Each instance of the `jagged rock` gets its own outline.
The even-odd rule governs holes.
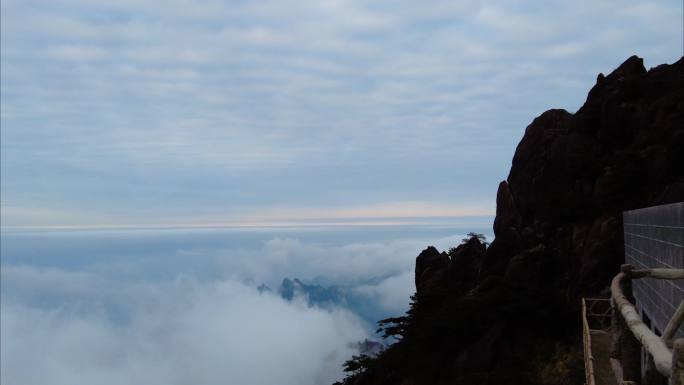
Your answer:
[[[447,280],[450,284],[450,289],[463,291],[468,289],[473,283],[476,280],[483,261],[483,256],[487,246],[474,236],[468,240],[455,248],[451,249],[448,254],[449,260],[449,264],[446,273],[448,276]]]
[[[442,270],[449,266],[449,259],[446,255],[441,253],[434,246],[430,246],[422,251],[416,259],[415,270],[415,281],[416,289],[418,292],[429,287],[430,283],[436,281]]]
[[[508,178],[499,185],[494,231],[496,238],[486,250],[471,241],[450,252],[451,258],[429,246],[416,259],[416,299],[407,317],[398,318],[403,339],[385,351],[363,375],[350,379],[350,383],[362,385],[407,383],[416,384],[481,384],[489,383],[530,384],[565,384],[582,381],[582,367],[577,367],[562,375],[544,376],[538,374],[556,357],[581,353],[577,349],[579,326],[579,297],[603,292],[623,259],[622,211],[684,200],[684,58],[671,65],[661,65],[646,72],[641,58],[632,56],[607,76],[599,75],[584,104],[575,114],[562,110],[549,110],[532,121],[516,150]]]
[[[592,291],[603,284],[623,255],[621,236],[621,211],[684,200],[684,139],[684,77],[682,60],[670,66],[659,66],[646,73],[642,59],[632,56],[605,78],[600,76],[584,104],[574,116],[562,110],[550,110],[535,119],[527,129],[516,151],[508,180],[509,191],[500,187],[495,225],[497,236],[520,214],[518,241],[502,240],[513,253],[519,252],[519,247],[527,247],[542,242],[558,255],[563,254],[569,269],[574,272],[574,292]],[[570,249],[561,247],[568,240],[554,237],[553,233],[574,234]],[[515,234],[505,234],[506,239],[516,238]],[[591,226],[583,231],[573,228]]]
[[[549,261],[544,244],[540,244],[535,247],[524,251],[510,259],[510,261],[504,277],[512,282],[538,283],[538,281],[546,279],[548,277],[545,264]]]
[[[519,226],[520,219],[519,214],[516,208],[510,188],[506,181],[502,181],[499,185],[497,193],[496,204],[496,215],[493,226],[495,237],[500,237],[505,231],[515,231]]]

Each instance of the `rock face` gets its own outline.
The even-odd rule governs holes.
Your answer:
[[[504,239],[514,238],[505,243],[507,248],[516,251],[542,244],[552,249],[566,267],[561,273],[576,294],[600,290],[623,257],[621,226],[621,211],[682,200],[684,194],[684,76],[682,60],[671,66],[659,66],[646,73],[642,59],[632,56],[606,78],[601,76],[589,93],[586,103],[574,115],[562,110],[550,110],[535,119],[528,127],[515,153],[507,182],[502,182],[498,194],[496,237]]]
[[[684,59],[646,71],[640,58],[632,56],[608,76],[600,74],[585,103],[575,114],[562,110],[550,110],[537,117],[528,127],[515,153],[508,178],[499,185],[494,230],[496,237],[488,249],[475,237],[445,254],[431,247],[421,252],[416,262],[416,295],[408,315],[385,322],[385,333],[402,338],[367,366],[365,373],[347,378],[347,384],[582,384],[582,359],[580,350],[579,298],[603,292],[624,258],[621,212],[627,210],[684,200]]]
[[[443,271],[449,266],[450,261],[447,255],[439,252],[436,248],[430,246],[422,251],[416,259],[415,270],[415,282],[416,288],[421,288],[421,290],[425,290],[434,284],[440,285],[442,279]]]

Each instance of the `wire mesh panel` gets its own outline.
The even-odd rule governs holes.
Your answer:
[[[684,202],[653,207],[623,212],[624,225],[625,259],[627,264],[633,265],[635,269],[660,268],[684,268]],[[684,282],[680,280],[668,280],[644,278],[633,281],[634,294],[637,308],[650,319],[652,327],[658,331],[662,332],[679,304],[684,298]],[[684,337],[684,332],[681,328],[677,333],[677,337]]]

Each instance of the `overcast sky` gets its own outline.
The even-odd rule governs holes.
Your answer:
[[[515,147],[530,120],[550,108],[578,109],[599,72],[609,72],[633,53],[645,58],[646,67],[676,61],[682,54],[682,0],[636,1],[596,0],[526,2],[516,1],[323,1],[61,0],[2,0],[1,122],[2,126],[2,226],[79,225],[154,225],[237,223],[264,221],[493,214],[497,183],[506,177]]]

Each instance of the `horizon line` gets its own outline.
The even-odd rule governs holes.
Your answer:
[[[234,222],[200,223],[143,224],[138,223],[116,224],[66,224],[44,225],[13,225],[5,226],[0,224],[0,231],[53,231],[124,230],[179,230],[186,229],[190,230],[233,229],[285,228],[332,227],[394,226],[423,225],[454,225],[459,224],[448,221],[458,219],[475,220],[479,219],[486,220],[482,223],[462,223],[469,224],[491,225],[494,215],[476,215],[454,216],[449,215],[431,216],[385,217],[353,218],[355,219],[338,218],[334,220],[330,218],[270,221]]]

